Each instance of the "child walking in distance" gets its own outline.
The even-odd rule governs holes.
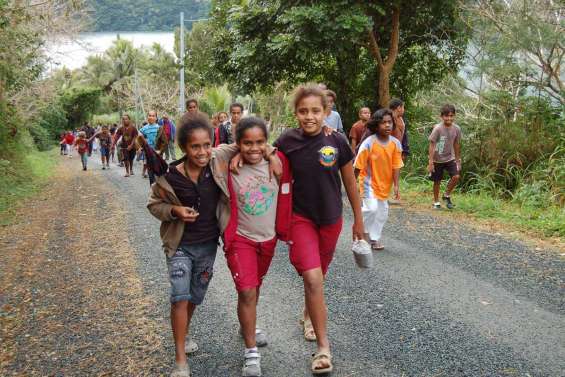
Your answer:
[[[110,152],[112,145],[112,136],[109,131],[109,127],[107,125],[103,125],[100,132],[96,133],[94,136],[99,140],[101,160],[102,164],[102,170],[110,169],[109,161],[110,159]]]
[[[229,223],[224,231],[224,251],[238,294],[238,316],[245,345],[242,377],[261,376],[260,354],[257,347],[268,345],[265,333],[256,327],[256,311],[261,286],[273,258],[277,240],[276,221],[283,222],[290,228],[291,205],[281,208],[286,210],[286,216],[277,209],[279,195],[287,198],[285,203],[290,203],[290,170],[287,164],[287,174],[284,174],[280,185],[275,178],[271,178],[269,162],[264,158],[270,151],[267,143],[268,133],[265,122],[257,117],[244,118],[238,123],[235,136],[242,164],[237,173],[229,175],[227,185],[229,189],[230,213]],[[279,186],[284,189],[279,191]]]
[[[122,117],[122,126],[116,132],[115,139],[121,139],[121,143],[117,146],[121,149],[122,158],[126,171],[124,177],[128,177],[133,174],[133,163],[136,155],[135,140],[138,134],[138,132],[135,126],[132,122],[128,114],[124,114]]]
[[[356,185],[352,161],[353,153],[345,137],[337,131],[327,136],[322,129],[328,105],[326,94],[316,83],[297,87],[294,94],[293,107],[300,128],[287,130],[274,144],[289,159],[293,178],[292,196],[291,243],[289,255],[291,262],[304,281],[305,305],[302,321],[304,337],[308,340],[317,342],[317,351],[314,355],[311,366],[312,374],[319,374],[331,372],[333,368],[330,344],[327,334],[327,311],[324,296],[324,282],[342,227],[342,207],[341,178],[344,184],[354,214],[353,235],[354,239],[362,239],[364,231],[360,200]]]
[[[441,109],[441,114],[442,122],[434,126],[433,130],[429,137],[429,158],[428,171],[433,182],[434,208],[441,209],[441,204],[439,200],[440,186],[445,170],[450,175],[450,179],[447,185],[447,188],[442,198],[445,202],[448,209],[452,209],[454,205],[451,200],[451,193],[459,181],[461,168],[460,142],[462,134],[460,127],[454,123],[456,111],[454,105],[446,104]]]
[[[68,131],[65,136],[65,141],[66,149],[67,153],[66,154],[70,157],[68,158],[72,158],[72,152],[75,140],[75,137],[72,131]]]
[[[83,171],[87,171],[87,165],[89,145],[89,141],[86,137],[86,133],[83,131],[79,131],[77,135],[77,139],[75,140],[74,145],[78,152],[81,158],[82,168],[83,166]]]
[[[380,241],[383,228],[388,218],[388,199],[392,185],[394,189],[394,199],[399,201],[399,179],[400,169],[403,165],[401,142],[391,135],[393,124],[392,112],[386,108],[376,111],[367,124],[368,131],[372,134],[361,143],[354,167],[358,171],[359,189],[363,204],[362,210],[366,236],[370,240],[373,250],[381,250],[385,248]]]
[[[367,107],[362,107],[359,111],[358,115],[359,119],[351,128],[349,135],[351,142],[351,147],[355,154],[357,153],[357,150],[367,129],[366,125],[369,120],[371,116],[370,109]]]

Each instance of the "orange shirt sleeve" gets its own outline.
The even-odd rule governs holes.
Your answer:
[[[359,151],[354,166],[355,168],[364,171],[367,166],[368,159],[369,155],[369,150],[365,148],[363,150]]]
[[[404,165],[402,158],[402,149],[395,145],[395,149],[392,158],[392,168],[394,169],[398,169],[403,167]]]

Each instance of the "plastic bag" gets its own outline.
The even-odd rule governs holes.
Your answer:
[[[352,249],[355,261],[358,267],[363,269],[372,268],[374,263],[373,259],[373,255],[370,244],[366,240],[360,239],[362,240],[355,240],[352,245]]]

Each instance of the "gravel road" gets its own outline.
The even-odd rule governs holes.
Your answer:
[[[347,212],[344,229],[327,281],[326,290],[329,312],[329,329],[335,361],[334,376],[565,376],[564,259],[554,250],[537,250],[498,234],[488,234],[460,223],[453,223],[430,214],[394,206],[384,233],[385,251],[376,254],[376,269],[360,272],[355,266],[349,249],[351,213]],[[301,281],[289,263],[286,245],[280,244],[264,286],[259,311],[259,324],[269,333],[270,345],[262,351],[264,376],[309,376],[309,357],[315,346],[302,340],[298,319],[302,304]],[[239,376],[243,343],[237,334],[236,295],[223,256],[219,251],[214,277],[204,305],[198,310],[194,320],[194,336],[201,348],[190,360],[194,376]],[[145,208],[149,182],[139,175],[123,179],[121,169],[113,168],[107,175],[109,181],[126,200],[131,243],[137,246],[138,270],[147,292],[157,297],[156,319],[163,320],[168,314],[166,269],[158,235],[158,222],[150,216]],[[165,353],[173,356],[173,347],[168,327],[163,327]]]
[[[482,231],[450,216],[398,206],[393,207],[384,234],[385,251],[375,254],[376,268],[362,272],[355,267],[350,250],[351,213],[346,210],[344,230],[326,284],[330,336],[335,363],[334,376],[565,376],[564,265],[563,251],[528,246],[504,235]],[[90,171],[82,173],[77,160],[64,161],[55,185],[27,209],[33,209],[18,223],[0,230],[2,253],[0,259],[0,376],[167,376],[175,356],[169,322],[168,284],[165,261],[158,233],[159,222],[145,209],[150,184],[140,176],[138,163],[134,177],[123,178],[124,170],[112,164],[112,170],[101,171],[97,154],[90,159]],[[304,342],[298,322],[303,298],[301,281],[288,261],[286,245],[280,244],[262,291],[258,322],[269,334],[270,344],[262,350],[263,373],[268,377],[309,376],[310,356],[316,345]],[[235,290],[220,249],[214,275],[205,303],[197,310],[193,323],[193,336],[201,348],[190,360],[193,376],[240,376],[243,343],[238,334]],[[67,217],[59,217],[63,206]]]

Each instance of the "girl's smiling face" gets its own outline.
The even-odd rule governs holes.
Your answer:
[[[238,142],[239,149],[244,162],[252,165],[261,162],[264,157],[266,149],[267,140],[264,131],[259,127],[251,127],[245,131],[242,138]]]
[[[194,167],[203,168],[208,164],[211,158],[211,154],[212,150],[211,140],[209,132],[203,129],[194,129],[191,134],[188,142],[184,147],[184,151],[186,154],[188,162]]]
[[[295,115],[304,134],[312,136],[320,134],[325,116],[325,111],[321,97],[314,95],[310,95],[301,99],[296,106]]]

